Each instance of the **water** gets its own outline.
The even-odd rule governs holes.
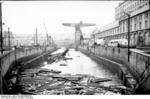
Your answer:
[[[102,64],[99,64],[97,63],[89,57],[85,55],[78,51],[73,50],[75,49],[70,49],[66,56],[68,58],[73,58],[65,61],[63,60],[62,60],[58,62],[55,62],[51,64],[47,64],[47,62],[45,62],[42,64],[44,65],[40,67],[42,68],[58,70],[62,71],[62,74],[87,74],[89,75],[98,77],[103,78],[111,78],[112,80],[111,82],[107,82],[104,84],[115,85],[120,85],[120,81],[117,76],[118,75],[114,75],[108,70],[106,70]],[[60,49],[55,52],[51,54],[61,53],[60,52],[65,50],[62,49]],[[65,63],[65,66],[60,66],[63,65],[64,65]]]

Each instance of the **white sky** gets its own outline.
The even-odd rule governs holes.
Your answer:
[[[120,1],[43,1],[45,2],[39,1],[31,1],[27,2],[21,1],[22,2],[8,1],[5,2],[4,1],[2,5],[3,17],[3,21],[5,24],[3,27],[5,31],[9,26],[11,31],[15,34],[31,34],[35,33],[35,29],[37,26],[38,30],[38,33],[42,33],[45,34],[46,32],[43,23],[45,23],[49,34],[50,34],[55,38],[53,39],[57,39],[74,36],[74,31],[75,31],[73,27],[66,27],[62,25],[63,21],[65,24],[66,22],[71,23],[77,23],[81,21],[82,19],[83,23],[96,23],[96,26],[94,27],[83,28],[82,31],[84,35],[88,35],[97,27],[105,26],[115,20],[115,7],[117,7],[119,2],[122,2]]]

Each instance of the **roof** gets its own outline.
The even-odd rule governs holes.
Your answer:
[[[117,21],[113,21],[115,22],[112,22],[109,24],[98,29],[101,31],[103,31],[111,29],[119,26],[119,22]]]

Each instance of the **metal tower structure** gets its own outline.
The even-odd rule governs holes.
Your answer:
[[[38,46],[38,31],[36,27],[36,31],[35,40],[35,45]]]
[[[83,23],[81,20],[80,23],[64,23],[61,25],[72,27],[76,28],[75,29],[75,48],[78,48],[78,44],[79,46],[81,44],[81,40],[83,37],[81,29],[83,27],[94,26],[97,24],[91,23]]]

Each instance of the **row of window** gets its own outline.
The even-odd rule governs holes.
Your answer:
[[[137,23],[139,24],[134,23],[136,24],[130,24],[130,31],[134,31],[143,29],[147,29],[148,27],[148,20],[145,20],[144,25],[142,22]],[[120,28],[121,32],[127,32],[127,24],[122,24],[122,26]],[[141,25],[143,24],[144,26]]]
[[[142,14],[138,16],[136,16],[134,17],[134,21],[137,22],[139,20],[137,19],[142,20],[143,19],[143,15]],[[149,15],[148,16],[148,12],[144,14],[144,18],[147,19]]]
[[[148,27],[148,21],[149,17],[148,19],[149,15],[148,14],[150,13],[147,12],[145,13],[140,15],[130,18],[130,29],[131,31],[135,31],[139,29],[147,29]],[[126,32],[127,30],[127,20],[125,20],[120,23],[121,32]]]
[[[114,35],[119,33],[119,28],[117,27],[106,31],[104,31],[99,33],[99,37],[102,37],[110,35]]]
[[[148,27],[148,20],[145,20],[144,24],[144,28],[147,29]],[[142,24],[142,22],[139,22],[139,28],[139,29],[143,29]],[[138,27],[137,26],[138,24],[134,24],[134,30],[138,30]],[[132,24],[131,27],[131,31],[133,31],[132,28]]]
[[[97,35],[99,35],[99,37],[103,37],[113,35],[120,33],[128,32],[127,31],[127,22],[123,22],[123,23],[118,29],[118,27],[105,31],[101,32]],[[134,31],[143,29],[142,24],[142,22],[137,23],[139,24],[134,23],[136,24],[130,24],[130,31]],[[145,29],[147,29],[149,27],[148,24],[148,20],[146,20],[145,19],[144,24]]]
[[[124,4],[124,6],[118,8],[120,9],[116,10],[116,19],[121,18],[119,17],[124,16],[123,12],[122,11],[128,12],[131,11],[133,12],[134,11],[142,8],[146,6],[148,6],[148,0],[146,1],[141,1],[143,0],[139,1],[134,1],[134,3],[130,2],[132,3],[129,3],[130,1],[127,2],[130,4]],[[125,5],[126,5],[126,6],[125,7]]]

